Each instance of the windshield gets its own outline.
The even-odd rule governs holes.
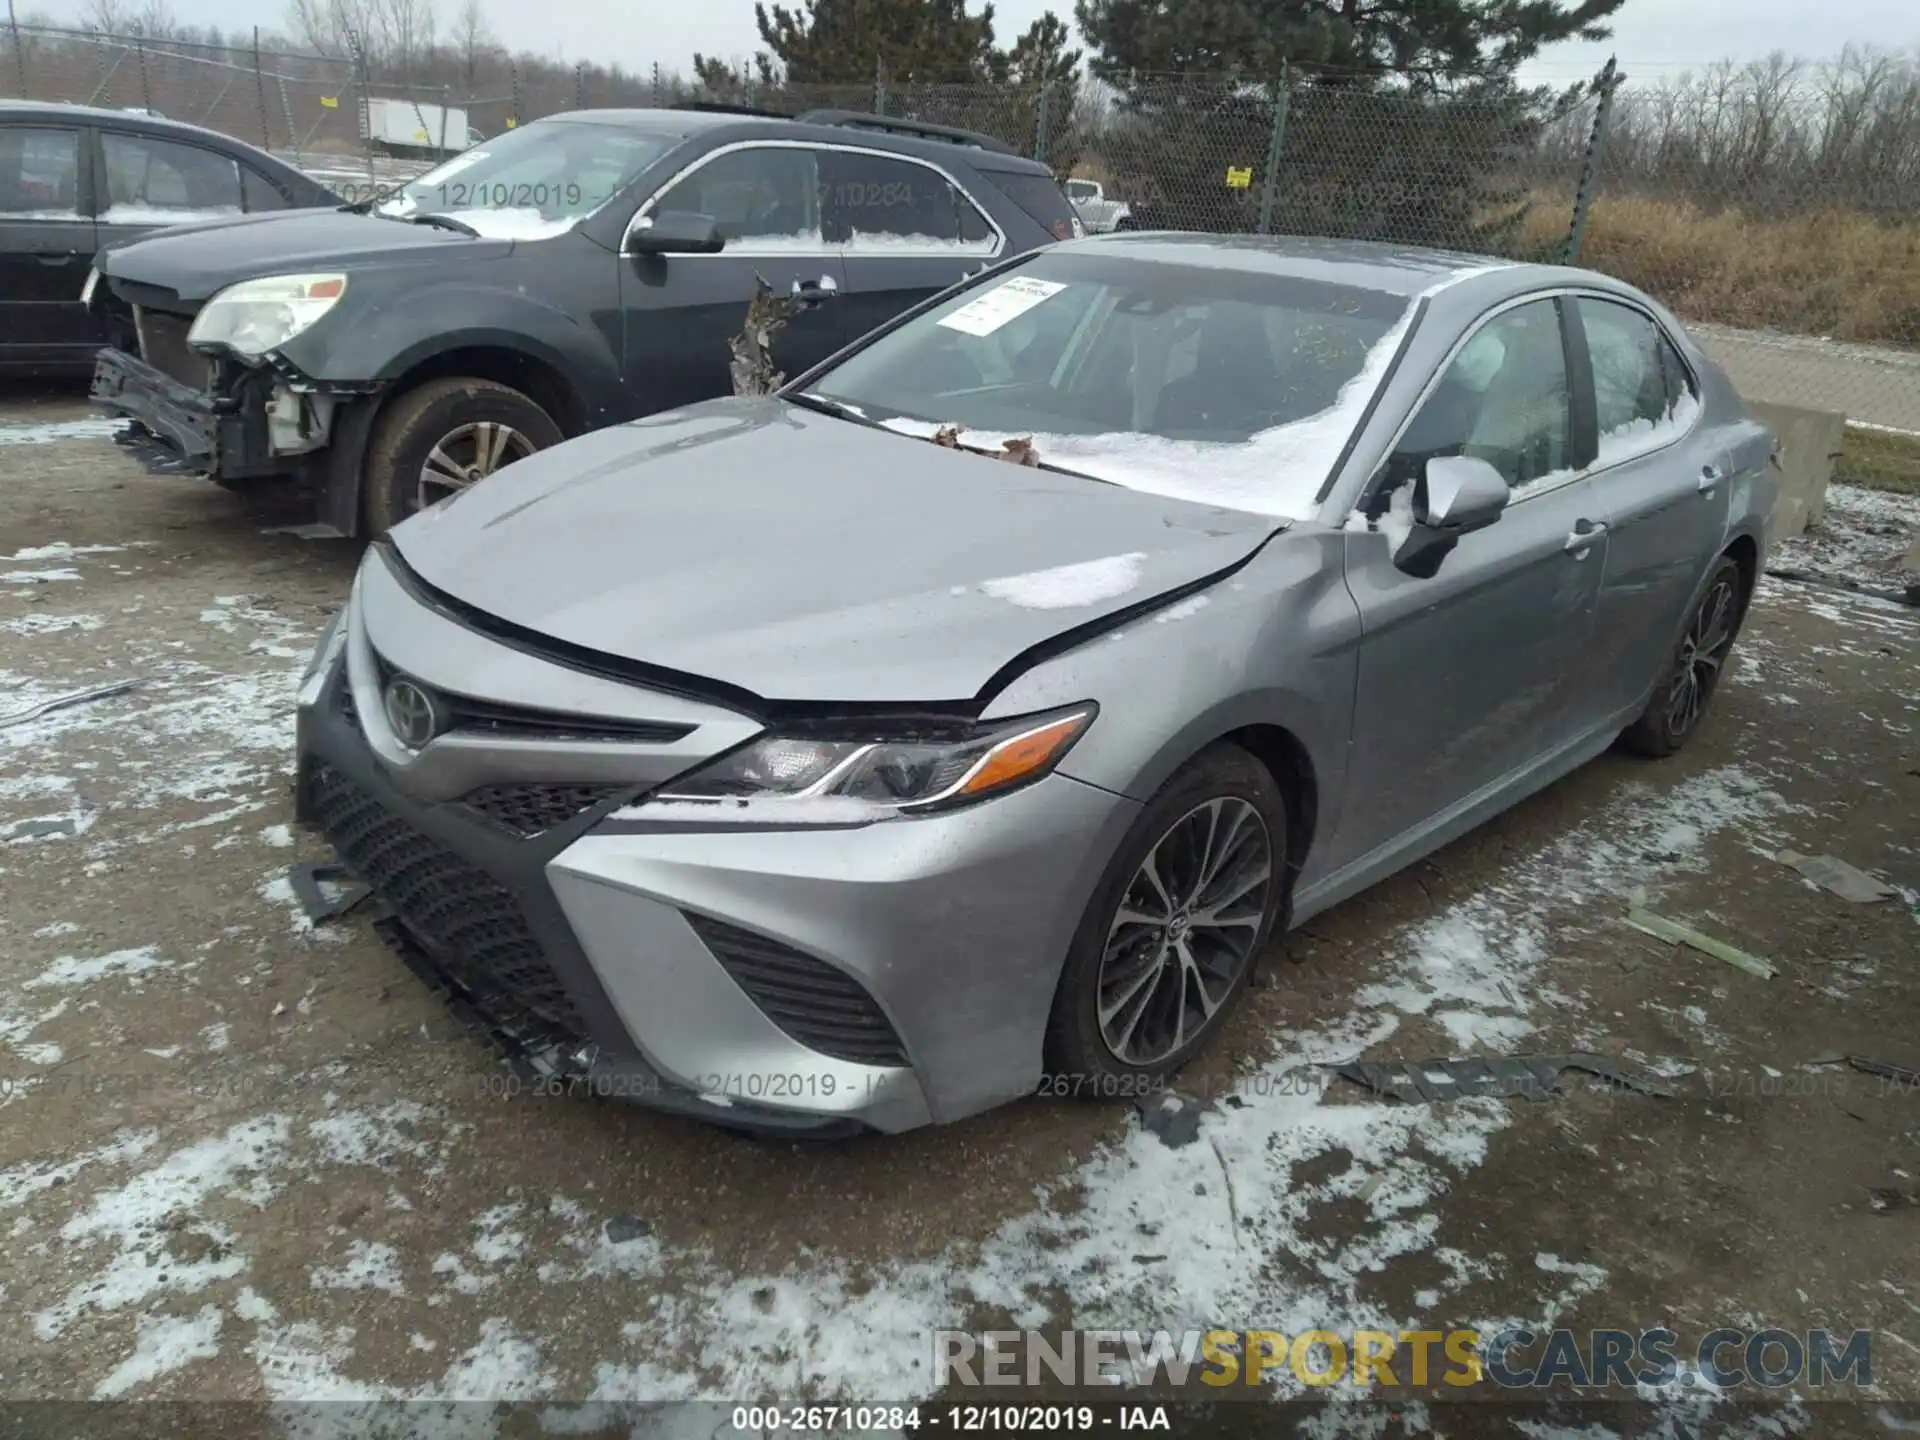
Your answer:
[[[892,428],[924,437],[957,426],[959,446],[999,451],[1007,440],[1031,437],[1038,461],[1134,488],[1268,514],[1303,517],[1311,508],[1392,358],[1411,307],[1404,296],[1257,271],[1160,263],[1056,250],[958,294],[850,357],[807,389]]]
[[[374,213],[399,218],[431,213],[453,216],[488,238],[539,239],[566,231],[628,187],[645,167],[678,143],[678,137],[584,122],[547,122],[511,130],[482,143],[407,183],[391,198],[377,206]]]

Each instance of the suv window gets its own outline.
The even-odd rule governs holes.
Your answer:
[[[1598,463],[1612,463],[1669,442],[1688,421],[1693,394],[1691,377],[1669,339],[1651,318],[1631,306],[1582,296],[1577,302],[1586,337],[1593,378],[1600,452]]]
[[[862,152],[823,150],[820,159],[820,202],[828,233],[855,252],[889,253],[901,250],[989,254],[998,249],[999,237],[979,208],[940,171],[908,160]]]
[[[79,135],[78,131],[8,126],[0,129],[0,214],[15,218],[65,219],[78,218]]]
[[[110,133],[102,135],[107,174],[108,207],[99,218],[106,223],[179,223],[186,218],[218,218],[239,213],[243,207],[239,168],[232,158],[199,147],[146,136]]]
[[[1488,320],[1465,344],[1413,420],[1388,463],[1388,481],[1392,487],[1420,477],[1430,457],[1466,455],[1489,460],[1516,490],[1569,467],[1570,393],[1557,306],[1550,300],[1527,303]]]
[[[819,183],[816,151],[800,147],[758,147],[729,152],[706,163],[670,187],[649,208],[649,213],[680,211],[711,216],[729,246],[744,243],[750,248],[780,247],[814,249],[827,249],[817,198]]]
[[[240,166],[245,207],[250,214],[290,208],[289,202],[280,189],[259,172],[243,164]]]

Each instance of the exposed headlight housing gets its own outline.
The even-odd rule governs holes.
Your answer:
[[[856,823],[960,808],[1036,781],[1052,771],[1093,720],[1098,708],[1090,702],[1068,709],[1009,720],[940,727],[836,726],[833,732],[797,730],[766,735],[677,780],[630,815],[652,819],[673,808],[708,811],[712,817],[812,823]]]
[[[341,273],[265,277],[235,284],[215,294],[196,316],[188,335],[190,345],[222,347],[247,360],[256,360],[312,326],[335,306],[346,292],[348,277]]]

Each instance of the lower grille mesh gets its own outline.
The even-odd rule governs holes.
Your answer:
[[[617,787],[596,785],[523,783],[488,786],[469,793],[462,803],[523,838],[535,836],[573,819],[618,793]]]
[[[319,764],[310,775],[308,797],[313,814],[340,855],[392,910],[439,964],[494,1013],[495,1020],[524,1028],[531,1019],[556,1042],[584,1035],[584,1025],[510,892],[493,878],[382,807],[379,802],[333,768]]]
[[[740,987],[780,1029],[802,1044],[835,1058],[866,1065],[903,1067],[908,1063],[901,1042],[877,1003],[856,980],[839,969],[778,942],[701,915],[686,914],[690,925]]]

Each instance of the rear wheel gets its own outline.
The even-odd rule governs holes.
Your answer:
[[[1219,1027],[1244,989],[1281,908],[1285,873],[1286,812],[1283,797],[1267,769],[1240,747],[1224,744],[1203,753],[1170,780],[1144,808],[1104,875],[1072,942],[1050,1020],[1047,1064],[1064,1094],[1139,1096],[1183,1065]]]
[[[391,401],[377,424],[368,452],[363,492],[367,530],[377,539],[414,513],[564,438],[549,414],[522,392],[479,378],[452,378],[427,382]]]
[[[1731,558],[1722,558],[1690,615],[1665,674],[1655,688],[1646,710],[1620,737],[1625,748],[1649,757],[1663,757],[1679,750],[1697,729],[1715,691],[1744,617],[1748,597],[1740,568]]]

